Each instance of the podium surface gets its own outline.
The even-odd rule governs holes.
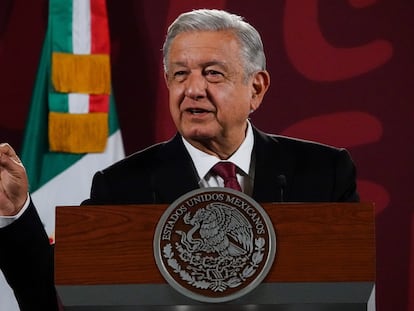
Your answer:
[[[268,203],[261,204],[268,214],[275,228],[277,244],[276,256],[272,267],[263,282],[251,292],[241,298],[222,304],[210,304],[200,303],[182,295],[168,285],[159,271],[153,255],[153,235],[158,222],[168,205],[76,206],[57,207],[56,214],[55,277],[57,288],[66,310],[185,310],[177,307],[184,307],[188,310],[272,310],[370,310],[375,308],[375,238],[374,209],[370,203]]]

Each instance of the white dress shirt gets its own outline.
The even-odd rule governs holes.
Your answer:
[[[254,143],[253,130],[249,121],[245,139],[235,153],[230,158],[226,160],[232,162],[237,166],[236,173],[238,181],[244,193],[251,195],[253,190],[254,170],[254,161],[252,161],[252,152]],[[211,168],[217,163],[221,161],[219,158],[201,151],[193,146],[183,138],[184,144],[192,159],[199,178],[199,185],[201,188],[210,187],[224,187],[224,182],[221,177],[210,173]]]

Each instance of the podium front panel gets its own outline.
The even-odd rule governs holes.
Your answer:
[[[373,296],[375,285],[375,235],[374,212],[372,204],[364,203],[271,203],[262,205],[269,215],[276,231],[277,249],[275,261],[263,283],[252,292],[236,300],[225,304],[227,311],[234,306],[238,310],[250,305],[253,310],[266,310],[272,306],[272,310],[368,310],[368,305],[374,305]],[[158,221],[167,207],[166,205],[112,205],[108,206],[75,206],[57,207],[56,212],[55,276],[57,288],[66,308],[92,308],[99,305],[101,310],[129,310],[112,308],[144,308],[130,310],[171,310],[178,306],[192,307],[180,310],[205,310],[205,305],[181,295],[168,285],[157,268],[153,254],[153,235]],[[353,306],[357,309],[340,309]],[[112,305],[107,299],[117,304]],[[313,306],[318,309],[308,309]]]

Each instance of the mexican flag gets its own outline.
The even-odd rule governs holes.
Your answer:
[[[61,205],[79,205],[84,199],[88,198],[93,174],[124,157],[124,150],[110,82],[110,43],[105,0],[50,0],[48,26],[30,106],[21,153],[21,159],[28,173],[31,197],[37,209],[52,243],[54,243],[55,207]],[[0,273],[0,311],[19,310],[11,292]]]
[[[110,86],[109,48],[110,44],[105,0],[50,0],[48,28],[43,48],[25,131],[21,158],[26,168],[29,179],[30,191],[33,200],[45,225],[47,233],[53,239],[54,223],[54,207],[58,205],[79,205],[84,199],[88,198],[93,174],[125,156],[112,92]]]

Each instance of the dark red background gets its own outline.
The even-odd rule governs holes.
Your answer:
[[[377,311],[414,310],[414,196],[413,191],[414,159],[414,39],[414,3],[410,0],[279,0],[269,1],[217,0],[143,1],[123,0],[107,0],[112,45],[113,85],[125,147],[127,154],[171,136],[174,132],[167,106],[167,93],[163,83],[160,52],[166,28],[177,14],[192,8],[224,8],[244,16],[262,33],[272,80],[271,89],[262,106],[252,117],[254,124],[266,131],[313,139],[349,149],[358,167],[358,179],[362,200],[376,202],[377,250]],[[0,0],[0,141],[9,141],[18,151],[21,147],[23,133],[47,22],[47,0]]]

